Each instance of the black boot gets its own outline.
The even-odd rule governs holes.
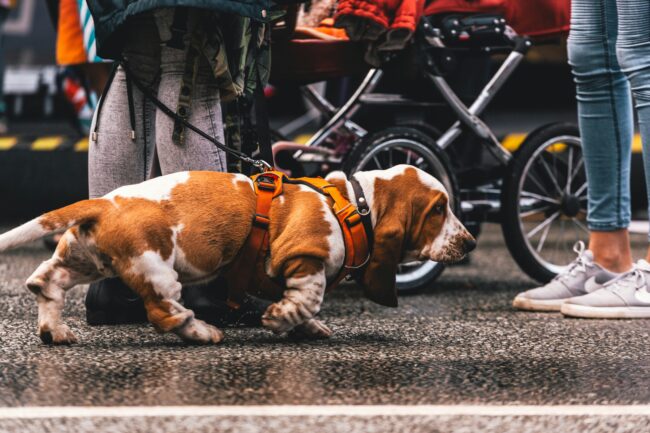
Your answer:
[[[143,323],[147,323],[147,316],[142,299],[118,278],[112,278],[103,280],[99,282],[91,284],[88,290],[85,301],[87,323],[92,326],[99,325],[111,325],[122,324]]]
[[[270,303],[247,295],[238,310],[228,306],[225,299],[227,291],[223,289],[225,282],[219,279],[207,285],[186,287],[182,293],[182,301],[186,308],[193,310],[196,317],[216,326],[227,327],[261,326],[261,317]],[[85,301],[87,323],[92,326],[143,323],[147,322],[146,310],[140,297],[135,293],[118,278],[104,280],[90,285]],[[215,287],[215,284],[222,287]]]
[[[194,286],[184,288],[182,293],[183,303],[186,307],[194,311],[196,317],[209,323],[219,327],[252,327],[261,326],[261,317],[264,313],[270,302],[246,295],[241,303],[239,308],[235,309],[229,306],[226,302],[226,298],[225,281],[218,279],[206,285]],[[215,287],[216,284],[221,287]]]

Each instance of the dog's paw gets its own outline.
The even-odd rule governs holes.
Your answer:
[[[266,328],[272,331],[277,334],[281,334],[287,332],[293,328],[293,326],[282,319],[265,315],[262,318],[262,325]]]
[[[199,344],[216,344],[222,341],[224,337],[223,332],[214,326],[210,325],[203,321],[198,319],[192,318],[175,331],[184,341]]]
[[[303,313],[301,312],[296,304],[283,298],[282,301],[270,305],[261,318],[263,326],[277,334],[280,334],[289,331],[307,319]]]
[[[321,321],[316,319],[311,319],[299,325],[289,332],[289,337],[296,340],[311,339],[328,339],[332,334],[332,330]]]
[[[63,324],[60,324],[52,328],[42,326],[39,330],[39,336],[42,342],[46,344],[67,345],[77,343],[77,338],[67,325]]]

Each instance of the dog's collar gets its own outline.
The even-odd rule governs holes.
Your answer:
[[[357,209],[362,221],[366,234],[369,255],[371,255],[373,251],[374,241],[374,234],[371,216],[371,211],[363,190],[360,184],[353,174],[349,179],[354,192]]]

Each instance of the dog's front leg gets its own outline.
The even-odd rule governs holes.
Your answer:
[[[182,287],[178,280],[178,275],[171,265],[156,253],[147,252],[138,258],[118,263],[116,267],[121,279],[143,298],[149,322],[160,332],[173,332],[185,341],[194,343],[207,344],[219,343],[223,338],[223,334],[219,329],[200,320],[195,318],[193,311],[186,308],[179,303]]]
[[[262,318],[263,325],[276,333],[286,332],[309,320],[320,311],[326,285],[326,277],[323,263],[315,259],[302,258],[292,260],[286,263],[284,274],[287,287],[284,292],[282,300],[269,306]]]
[[[308,340],[323,339],[328,339],[332,334],[332,330],[321,321],[314,318],[312,318],[292,329],[289,334],[290,338],[297,340],[310,339]]]

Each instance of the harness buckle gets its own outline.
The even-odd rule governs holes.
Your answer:
[[[254,216],[253,223],[254,225],[263,229],[265,229],[269,226],[270,222],[270,218],[267,216],[256,213]]]
[[[274,175],[270,174],[262,174],[257,178],[258,188],[267,191],[275,191],[276,187],[275,182],[278,178]]]
[[[353,206],[352,204],[348,202],[348,204],[341,209],[336,212],[336,214],[337,216],[345,211],[352,206]]]
[[[362,222],[361,216],[359,212],[355,211],[349,215],[345,220],[347,225],[351,228]]]

